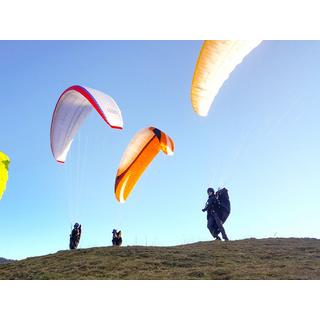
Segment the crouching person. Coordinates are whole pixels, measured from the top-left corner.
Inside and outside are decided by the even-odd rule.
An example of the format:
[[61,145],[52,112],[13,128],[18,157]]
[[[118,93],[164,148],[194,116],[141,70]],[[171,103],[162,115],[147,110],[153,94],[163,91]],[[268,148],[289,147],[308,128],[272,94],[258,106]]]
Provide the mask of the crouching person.
[[116,229],[113,229],[112,234],[113,234],[112,243],[113,246],[121,246],[122,244],[122,239],[121,230],[117,231]]

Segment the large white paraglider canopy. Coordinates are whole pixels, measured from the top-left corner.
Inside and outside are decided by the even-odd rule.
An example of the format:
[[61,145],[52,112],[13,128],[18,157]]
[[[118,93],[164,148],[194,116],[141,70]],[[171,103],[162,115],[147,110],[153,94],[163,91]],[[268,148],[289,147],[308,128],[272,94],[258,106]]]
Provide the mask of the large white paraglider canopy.
[[78,130],[92,109],[95,109],[103,119],[111,128],[118,129],[123,129],[123,122],[121,112],[116,102],[108,95],[100,91],[82,86],[76,85],[70,87],[63,92],[58,100],[52,117],[50,137],[51,148],[54,158],[59,162],[64,163],[74,138]]

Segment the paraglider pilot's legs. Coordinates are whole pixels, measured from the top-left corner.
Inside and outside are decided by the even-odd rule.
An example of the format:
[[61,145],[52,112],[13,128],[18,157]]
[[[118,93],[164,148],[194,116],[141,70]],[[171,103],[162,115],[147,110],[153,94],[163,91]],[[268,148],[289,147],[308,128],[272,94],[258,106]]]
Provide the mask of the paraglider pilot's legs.
[[[215,222],[218,228],[218,231],[221,232],[222,236],[225,241],[228,241],[229,240],[225,232],[225,230],[219,217],[218,218],[218,214],[215,212],[214,212],[210,215],[212,215]],[[213,236],[217,236],[216,234]]]
[[207,217],[207,227],[209,230],[211,234],[215,239],[220,240],[221,240],[219,236],[218,237],[219,231],[215,220],[213,214],[208,214]]

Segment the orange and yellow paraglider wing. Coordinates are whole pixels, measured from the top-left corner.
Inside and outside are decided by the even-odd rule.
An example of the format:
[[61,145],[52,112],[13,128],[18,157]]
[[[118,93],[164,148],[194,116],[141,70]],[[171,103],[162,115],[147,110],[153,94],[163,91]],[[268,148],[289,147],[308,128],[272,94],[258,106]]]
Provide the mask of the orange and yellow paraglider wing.
[[229,77],[231,73],[254,48],[260,44],[260,40],[251,41],[231,40],[205,40],[200,52],[195,69],[191,89],[191,100],[194,111],[201,116],[207,116],[213,101],[223,84]]
[[163,132],[161,132],[160,144],[161,146],[162,151],[167,155],[173,155],[174,151],[174,143],[172,139],[167,135]]
[[135,186],[138,180],[160,150],[169,155],[173,154],[174,145],[171,138],[158,129],[151,127],[141,130],[137,133],[128,146],[121,160],[117,174],[115,184],[115,195],[117,200],[124,203]]
[[160,152],[159,144],[156,137],[153,137],[149,144],[143,149],[143,152],[138,155],[125,172],[119,176],[117,175],[115,187],[115,192],[117,200],[121,202],[125,202],[127,198],[133,189],[140,177],[156,155]]

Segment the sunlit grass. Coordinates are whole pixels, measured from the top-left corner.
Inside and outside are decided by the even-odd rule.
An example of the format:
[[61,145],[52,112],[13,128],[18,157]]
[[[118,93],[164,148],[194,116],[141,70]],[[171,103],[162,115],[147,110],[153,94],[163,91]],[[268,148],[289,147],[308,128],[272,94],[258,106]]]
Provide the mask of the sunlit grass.
[[25,259],[0,266],[0,279],[320,279],[320,240],[304,238],[270,238],[261,240],[251,239],[227,242],[201,242],[185,245],[170,247],[149,247],[139,246],[117,247],[103,247],[70,251],[60,251],[55,254]]

